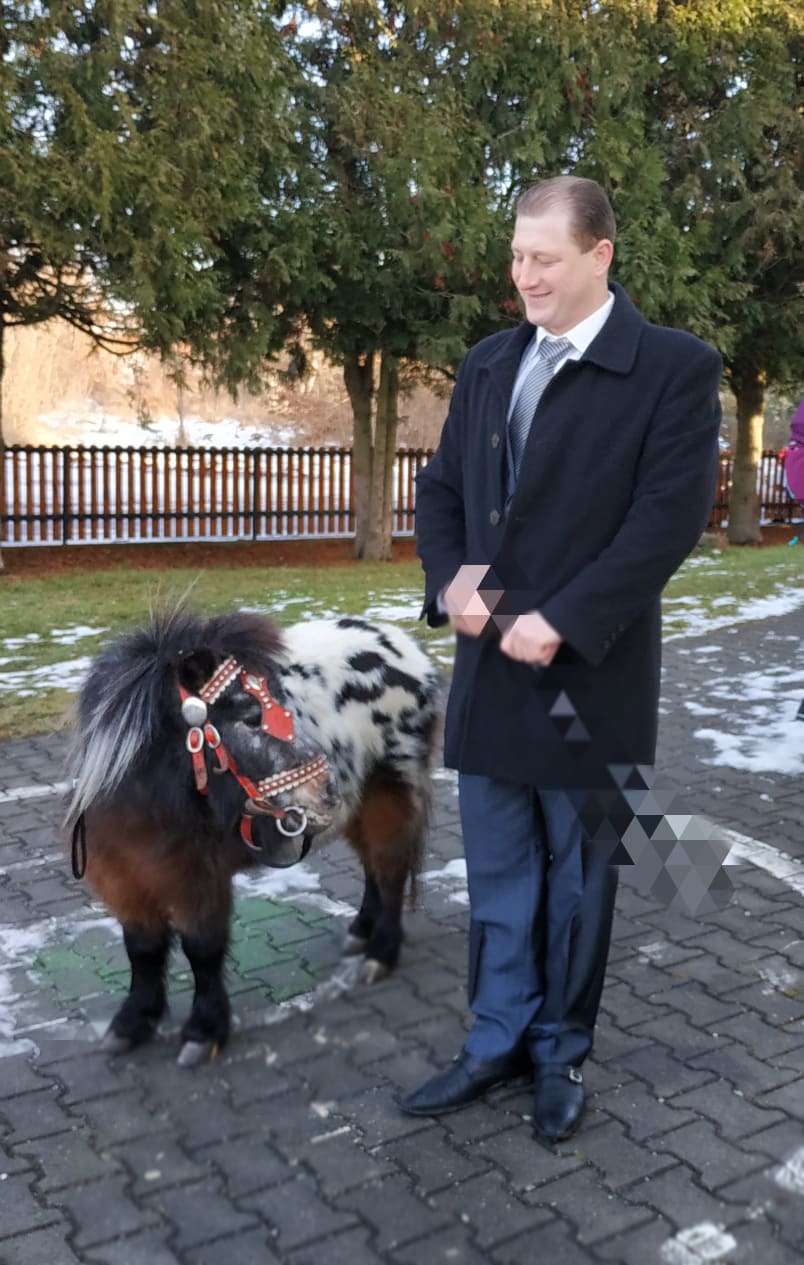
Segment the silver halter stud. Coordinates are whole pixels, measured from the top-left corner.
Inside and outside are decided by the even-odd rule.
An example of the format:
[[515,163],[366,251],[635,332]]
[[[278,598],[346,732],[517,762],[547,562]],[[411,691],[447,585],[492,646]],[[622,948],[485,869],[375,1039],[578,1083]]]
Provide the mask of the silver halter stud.
[[203,726],[207,719],[208,711],[206,703],[198,696],[190,695],[182,701],[181,708],[182,715],[189,726]]

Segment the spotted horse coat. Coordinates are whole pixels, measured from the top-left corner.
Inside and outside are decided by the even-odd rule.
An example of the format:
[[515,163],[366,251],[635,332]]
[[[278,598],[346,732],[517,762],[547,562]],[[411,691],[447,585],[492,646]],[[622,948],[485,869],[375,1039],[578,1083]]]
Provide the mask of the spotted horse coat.
[[327,754],[342,802],[329,828],[316,837],[319,844],[341,834],[359,854],[365,871],[365,889],[360,909],[348,932],[347,952],[366,954],[360,973],[370,983],[385,976],[396,962],[402,941],[401,912],[404,889],[409,880],[413,897],[421,864],[423,840],[431,802],[431,766],[441,735],[443,695],[442,674],[411,637],[394,626],[349,616],[334,621],[314,620],[285,629],[286,654],[281,669],[282,686],[302,732]]

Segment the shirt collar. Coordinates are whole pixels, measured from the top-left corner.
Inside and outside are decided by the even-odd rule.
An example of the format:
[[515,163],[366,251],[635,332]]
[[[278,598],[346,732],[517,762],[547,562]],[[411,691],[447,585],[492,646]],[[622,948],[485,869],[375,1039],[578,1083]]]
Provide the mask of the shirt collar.
[[[561,336],[571,342],[576,351],[582,355],[600,331],[608,318],[614,303],[614,294],[610,291],[604,304],[589,316]],[[557,338],[539,326],[536,332],[536,348],[540,347],[544,338]]]

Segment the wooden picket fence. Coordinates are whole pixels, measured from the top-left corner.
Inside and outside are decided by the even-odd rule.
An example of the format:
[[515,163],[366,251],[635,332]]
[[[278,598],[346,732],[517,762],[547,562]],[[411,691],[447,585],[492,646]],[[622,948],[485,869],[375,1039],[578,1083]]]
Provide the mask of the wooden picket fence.
[[[347,537],[354,534],[352,453],[346,448],[176,448],[8,446],[5,453],[5,507],[0,519],[0,543],[4,546],[193,541],[228,541]],[[415,476],[432,454],[423,450],[399,450],[394,467],[394,534],[412,535]]]
[[[804,506],[790,497],[785,488],[783,455],[775,450],[764,450],[759,464],[757,480],[757,490],[760,506],[760,518],[763,523],[788,523],[801,518],[804,511]],[[721,527],[727,523],[729,515],[729,495],[733,466],[733,457],[731,453],[721,454],[715,499],[709,523],[710,528]]]
[[[354,532],[353,486],[350,448],[218,448],[54,447],[19,445],[6,447],[0,535],[1,547],[187,541],[228,541],[350,537]],[[394,470],[394,535],[412,535],[416,475],[433,453],[427,450],[398,450]],[[764,452],[758,486],[764,521],[789,522],[803,511],[784,491],[783,464],[777,452]],[[727,518],[732,457],[724,453],[710,526],[721,526]]]

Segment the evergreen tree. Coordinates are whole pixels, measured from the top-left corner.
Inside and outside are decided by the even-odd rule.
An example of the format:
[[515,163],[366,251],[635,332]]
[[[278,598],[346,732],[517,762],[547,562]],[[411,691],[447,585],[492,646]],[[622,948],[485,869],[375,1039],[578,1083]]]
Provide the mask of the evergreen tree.
[[615,257],[615,271],[649,319],[685,327],[712,342],[724,356],[726,380],[736,397],[738,425],[736,453],[730,501],[729,540],[744,544],[760,539],[757,475],[761,451],[765,392],[771,386],[796,394],[804,380],[804,244],[802,66],[804,9],[785,0],[708,0],[691,6],[686,0],[606,0],[588,8],[580,52],[577,90],[586,102],[578,122],[577,174],[594,176],[608,189],[622,228]]
[[[342,0],[311,5],[316,21],[296,41],[307,109],[316,126],[313,155],[318,185],[305,212],[314,219],[312,284],[302,301],[316,343],[342,367],[354,414],[354,462],[358,557],[390,557],[391,473],[396,443],[399,392],[417,364],[452,371],[472,341],[517,319],[518,307],[509,279],[511,211],[525,171],[540,165],[551,175],[566,157],[571,132],[565,85],[575,74],[564,67],[564,44],[550,38],[553,4],[502,0],[492,5],[475,0],[434,6],[413,0]],[[579,24],[558,12],[557,29]]]
[[2,2],[0,36],[0,385],[4,329],[61,317],[114,351],[146,346],[169,356],[180,343],[191,357],[214,364],[230,381],[243,380],[281,340],[277,308],[266,304],[254,274],[288,267],[259,242],[250,256],[230,247],[245,218],[252,220],[257,187],[281,184],[295,140],[283,68],[287,61],[269,9],[258,0],[222,5],[212,0],[71,0],[22,5]]
[[735,545],[756,542],[761,536],[756,474],[763,446],[764,403],[768,386],[794,392],[804,381],[804,116],[802,101],[804,78],[804,9],[781,0],[736,0],[704,7],[692,18],[682,3],[664,5],[663,21],[668,33],[668,55],[658,78],[651,139],[665,155],[668,196],[674,218],[691,240],[694,269],[689,279],[692,289],[707,295],[713,339],[724,355],[727,379],[737,404],[737,441],[730,499],[728,538]]

